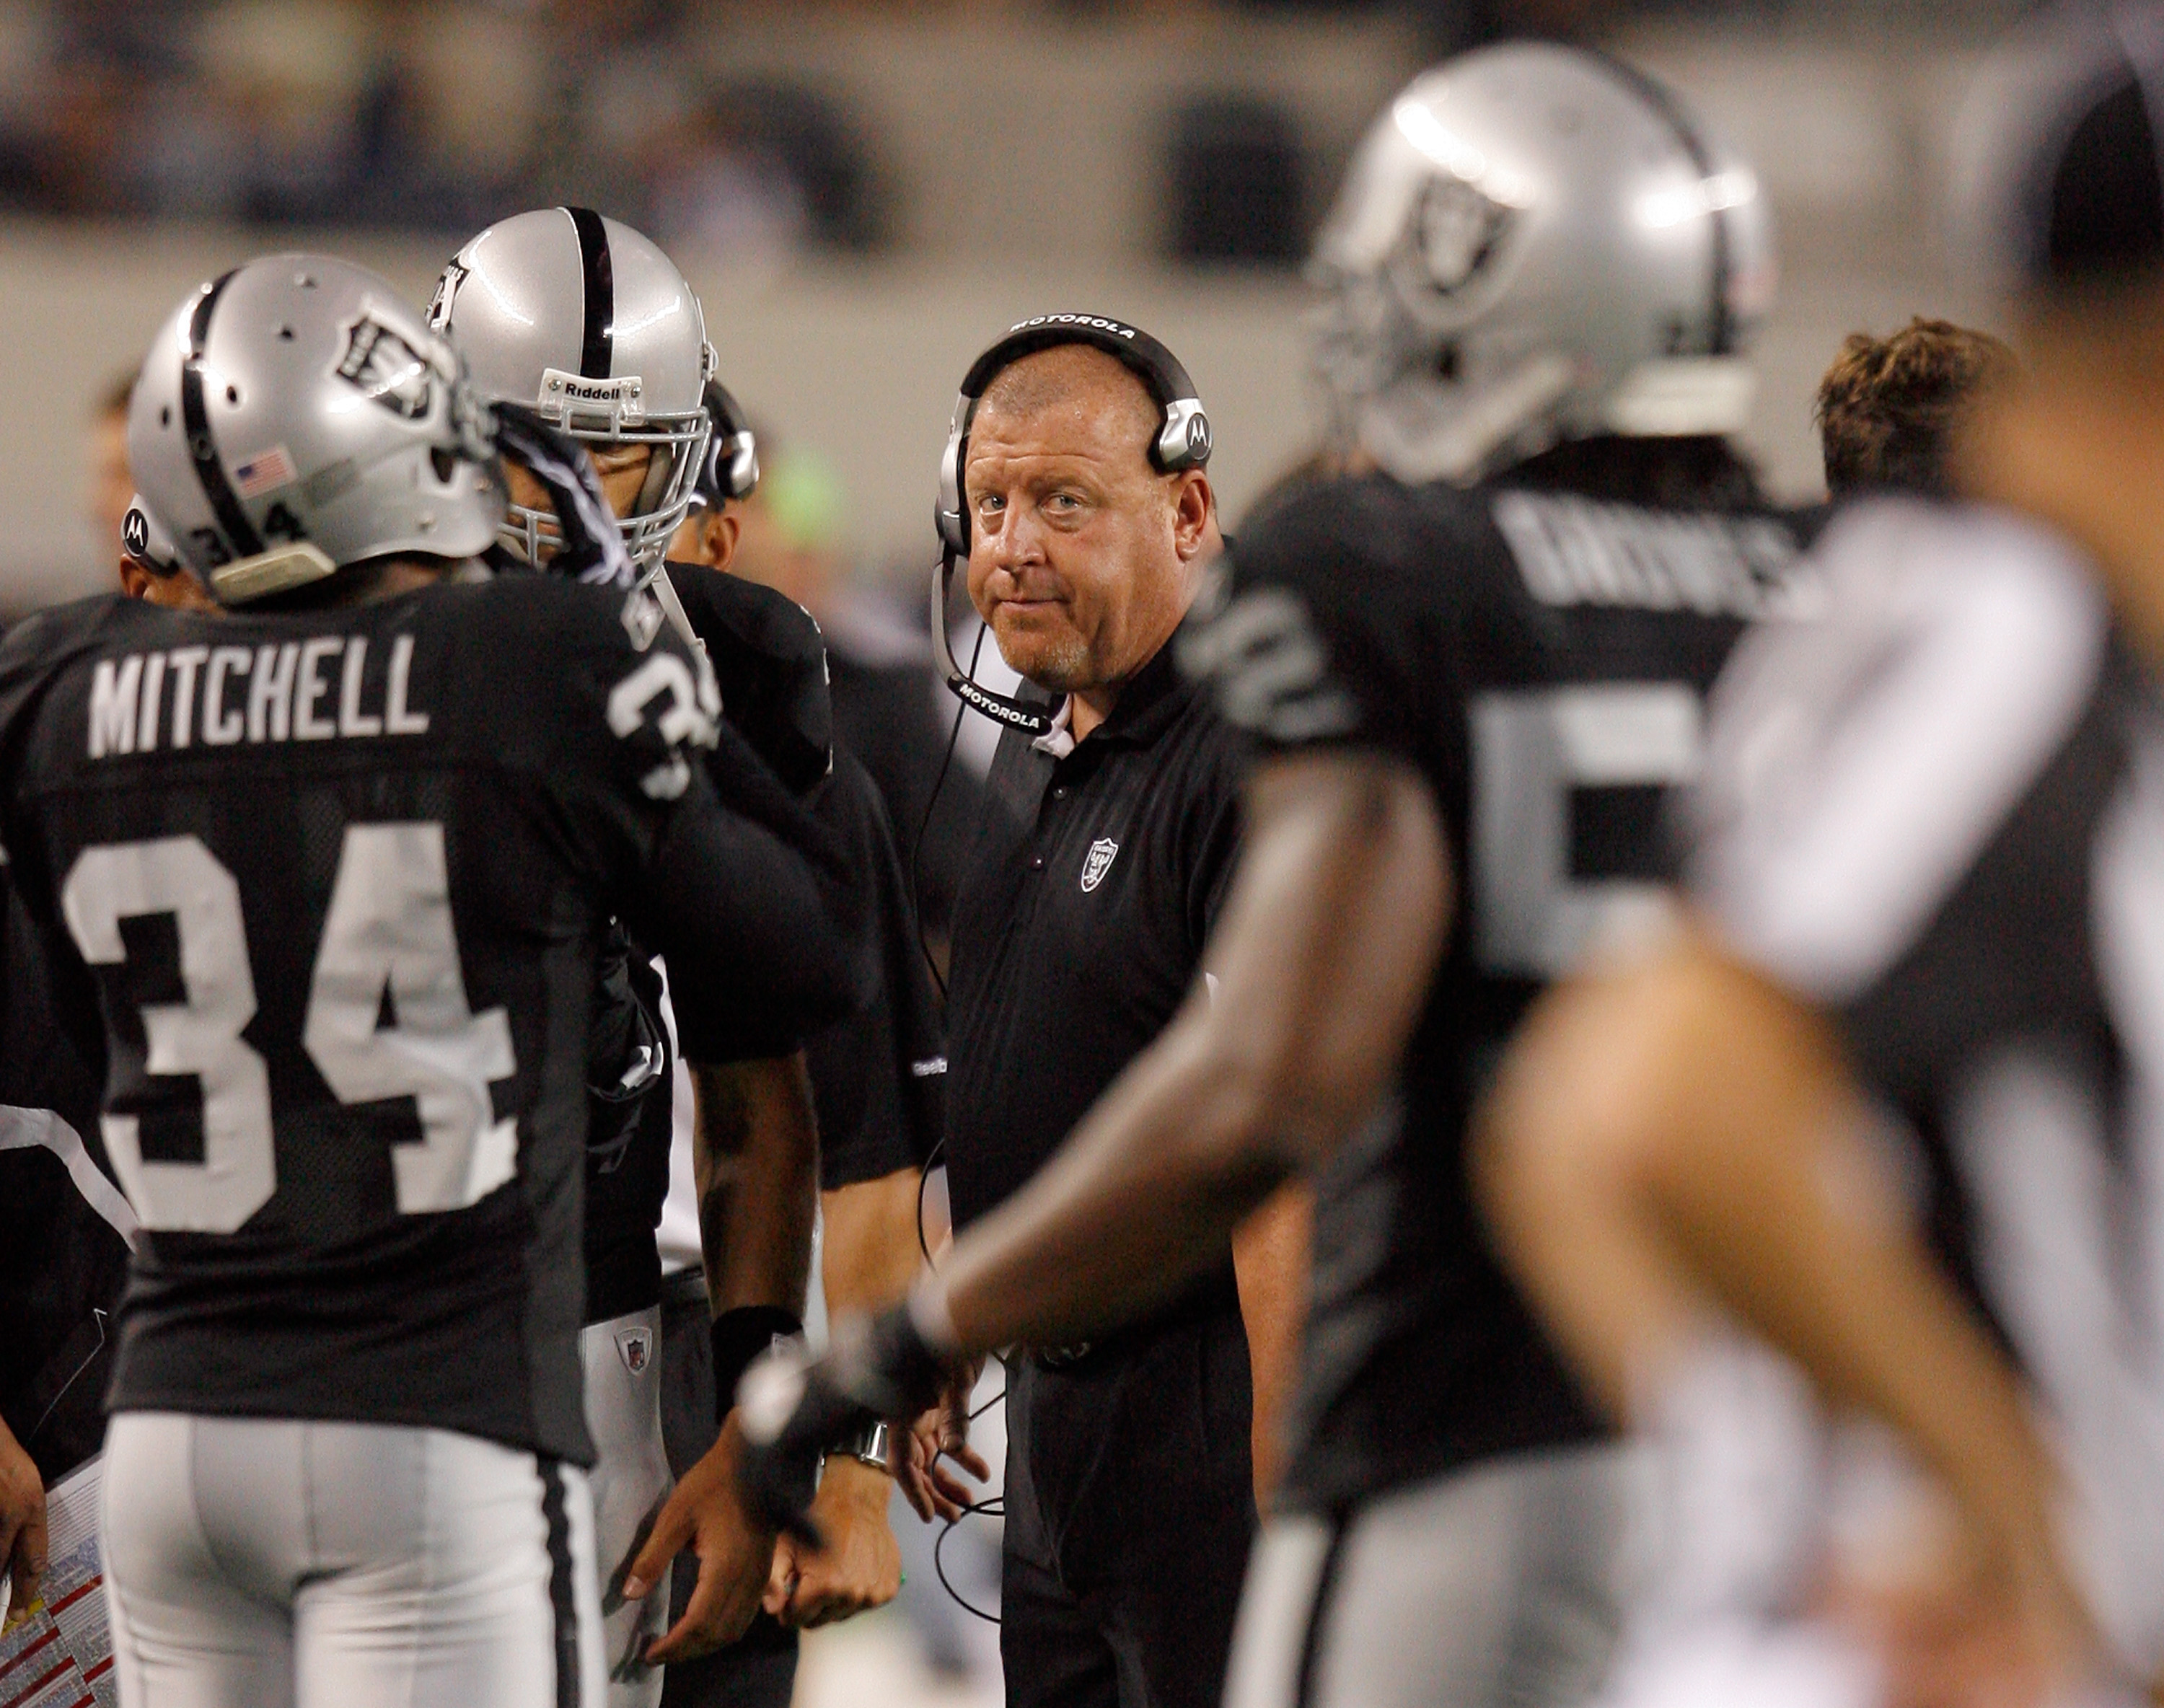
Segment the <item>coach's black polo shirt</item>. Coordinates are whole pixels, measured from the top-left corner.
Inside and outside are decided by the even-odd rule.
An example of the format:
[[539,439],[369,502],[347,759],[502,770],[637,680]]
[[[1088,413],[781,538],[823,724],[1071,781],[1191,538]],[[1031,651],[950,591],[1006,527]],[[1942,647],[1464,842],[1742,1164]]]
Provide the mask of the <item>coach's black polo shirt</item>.
[[984,1215],[1031,1179],[1127,1063],[1154,1041],[1189,993],[1230,878],[1237,843],[1240,738],[1175,670],[1169,643],[1124,689],[1109,719],[1072,748],[1064,728],[1037,740],[1011,730],[1003,735],[990,775],[984,817],[955,905],[950,998],[948,1152],[951,1200],[958,1227]]

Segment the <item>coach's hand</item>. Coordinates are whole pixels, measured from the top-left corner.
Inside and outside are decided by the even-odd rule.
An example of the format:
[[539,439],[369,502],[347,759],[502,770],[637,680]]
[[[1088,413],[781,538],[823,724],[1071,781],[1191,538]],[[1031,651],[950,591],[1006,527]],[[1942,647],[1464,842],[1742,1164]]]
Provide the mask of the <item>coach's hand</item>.
[[696,1658],[738,1640],[759,1610],[775,1547],[775,1527],[762,1524],[748,1513],[738,1491],[737,1465],[743,1448],[736,1416],[733,1411],[714,1445],[680,1479],[658,1515],[646,1544],[632,1564],[622,1590],[627,1600],[640,1599],[666,1580],[674,1558],[688,1545],[699,1559],[697,1583],[682,1618],[647,1651],[646,1660],[655,1665]]
[[38,1598],[40,1579],[47,1564],[48,1533],[45,1496],[39,1469],[3,1422],[0,1422],[0,1566],[4,1566],[10,1584],[6,1623],[11,1627],[26,1616]]
[[983,1364],[979,1360],[954,1373],[938,1403],[915,1419],[909,1429],[892,1437],[890,1458],[905,1497],[921,1518],[928,1522],[936,1517],[952,1522],[962,1518],[980,1494],[959,1480],[948,1467],[949,1462],[983,1485],[991,1475],[990,1466],[969,1443],[971,1401]]
[[768,1612],[785,1624],[804,1629],[851,1617],[892,1600],[901,1584],[901,1553],[886,1516],[894,1480],[885,1473],[845,1455],[827,1459],[812,1509],[812,1521],[825,1538],[826,1547],[816,1552],[787,1534],[778,1542],[764,1606]]
[[869,1319],[860,1314],[841,1316],[833,1324],[829,1349],[815,1360],[797,1343],[780,1348],[758,1359],[746,1372],[737,1395],[744,1442],[739,1471],[746,1506],[761,1521],[819,1549],[825,1541],[811,1513],[821,1458],[873,1421],[906,1422],[937,1399],[950,1374],[948,1364],[923,1339],[905,1302]]

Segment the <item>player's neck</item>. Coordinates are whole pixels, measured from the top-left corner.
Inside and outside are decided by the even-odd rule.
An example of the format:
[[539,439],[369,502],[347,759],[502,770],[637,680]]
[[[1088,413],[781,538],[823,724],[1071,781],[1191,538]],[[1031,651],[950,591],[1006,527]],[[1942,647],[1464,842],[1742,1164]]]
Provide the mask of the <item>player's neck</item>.
[[295,611],[344,608],[386,601],[441,582],[463,565],[447,564],[439,560],[389,558],[352,567],[282,597],[263,601],[253,608],[267,611]]
[[2048,523],[2077,542],[2101,570],[2124,628],[2154,665],[2164,669],[2164,408],[2140,386],[2108,389],[2030,386],[1978,419],[1963,444],[1960,464],[1962,485],[1972,496],[2020,510]]

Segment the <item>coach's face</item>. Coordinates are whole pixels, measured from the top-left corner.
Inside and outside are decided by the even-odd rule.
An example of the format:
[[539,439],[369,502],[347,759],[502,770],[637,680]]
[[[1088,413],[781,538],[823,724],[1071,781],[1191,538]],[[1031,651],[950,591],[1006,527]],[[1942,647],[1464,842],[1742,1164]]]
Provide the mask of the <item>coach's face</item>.
[[1111,355],[1088,346],[1067,345],[1035,354],[1004,369],[986,391],[972,423],[964,477],[971,522],[969,591],[1009,665],[1040,687],[1085,696],[1115,689],[1146,664],[1172,634],[1194,597],[1202,554],[1216,541],[1209,481],[1200,470],[1164,476],[1150,465],[1146,448],[1158,428],[1158,408],[1141,381]]

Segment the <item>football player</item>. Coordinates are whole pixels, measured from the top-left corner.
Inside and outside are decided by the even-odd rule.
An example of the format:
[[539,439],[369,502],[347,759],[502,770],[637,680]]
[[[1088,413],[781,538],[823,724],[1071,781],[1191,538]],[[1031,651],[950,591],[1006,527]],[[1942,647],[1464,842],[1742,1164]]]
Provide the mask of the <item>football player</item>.
[[1295,1173],[1316,1175],[1313,1292],[1289,1477],[1252,1563],[1226,1700],[1236,1705],[1579,1702],[1607,1669],[1636,1548],[1634,1463],[1500,1270],[1473,1215],[1464,1155],[1473,1093],[1529,1001],[1600,932],[1629,928],[1662,907],[1655,802],[1698,765],[1703,694],[1747,620],[1782,618],[1806,603],[1795,528],[1765,507],[1727,435],[1742,425],[1752,383],[1745,349],[1772,286],[1768,229],[1750,170],[1710,139],[1669,92],[1610,59],[1555,46],[1515,45],[1468,54],[1410,85],[1363,144],[1316,255],[1335,299],[1320,359],[1363,476],[1300,484],[1244,528],[1182,656],[1259,744],[1243,854],[1208,958],[1216,976],[1106,1096],[1033,1185],[966,1233],[907,1306],[844,1332],[808,1376],[785,1359],[755,1368],[744,1390],[750,1480],[777,1514],[801,1506],[808,1445],[869,1410],[899,1415],[923,1402],[958,1353],[1083,1339],[1168,1297],[1254,1206]]
[[1577,1360],[1617,1406],[1652,1420],[1716,1344],[1717,1301],[1792,1352],[1832,1400],[1868,1405],[1900,1429],[1960,1508],[1931,1548],[1863,1558],[1832,1590],[1889,1690],[1913,1699],[2029,1700],[2086,1688],[2149,1700],[2164,1671],[2164,1396],[2159,1394],[2159,1084],[2164,1084],[2164,733],[2155,675],[2164,650],[2164,202],[2156,92],[2164,88],[2164,8],[2131,5],[2063,13],[1985,85],[1976,111],[2003,163],[1983,169],[1987,241],[2015,282],[2025,371],[1984,399],[1956,438],[1951,468],[1969,502],[1888,499],[1849,511],[1819,547],[1831,609],[1815,629],[1754,636],[1720,686],[1706,778],[1694,802],[1693,926],[1629,966],[1562,991],[1533,1022],[1499,1096],[1493,1200],[1505,1242]]
[[[820,786],[819,802],[832,824],[856,843],[875,895],[884,980],[871,1006],[812,1041],[806,1054],[819,1116],[822,1289],[829,1313],[885,1305],[904,1295],[920,1261],[919,1173],[943,1132],[945,1055],[938,1005],[918,938],[917,914],[881,794],[855,754],[836,738],[831,780]],[[900,1556],[887,1517],[893,1481],[876,1437],[866,1436],[827,1458],[813,1513],[829,1546],[815,1553],[786,1536],[780,1540],[764,1609],[790,1625],[816,1627],[885,1603],[900,1587]],[[758,482],[758,449],[747,417],[717,381],[705,393],[714,438],[691,511],[671,546],[666,570],[725,679],[752,666],[742,632],[751,612],[790,608],[766,589],[748,588],[731,575],[740,508]]]
[[160,331],[130,407],[129,455],[144,497],[224,612],[207,617],[108,595],[33,617],[0,647],[0,828],[13,880],[48,946],[60,1019],[105,1088],[101,1133],[141,1228],[109,1399],[102,1542],[123,1703],[600,1703],[603,1666],[577,1350],[585,1043],[597,956],[612,916],[680,954],[679,1020],[687,1056],[702,1061],[744,1005],[822,1019],[847,1011],[857,980],[821,837],[716,714],[711,677],[671,637],[641,649],[620,553],[594,565],[594,584],[510,587],[477,565],[503,512],[489,422],[449,349],[382,279],[329,256],[287,254],[252,262],[191,293]]
[[[696,564],[663,570],[669,542],[687,526],[701,483],[741,498],[756,476],[755,450],[739,418],[708,419],[715,358],[696,296],[666,256],[635,231],[584,209],[553,208],[501,220],[462,248],[440,280],[431,320],[457,343],[485,396],[530,407],[582,444],[616,516],[626,549],[658,599],[649,621],[670,623],[714,665],[731,723],[835,831],[869,891],[895,864],[890,837],[861,769],[833,754],[822,652],[816,625],[787,599]],[[689,1663],[744,1632],[768,1588],[777,1544],[770,1529],[744,1519],[727,1480],[695,1469],[665,1506],[669,1476],[661,1381],[697,1374],[685,1356],[645,1361],[660,1345],[664,1282],[655,1238],[670,1180],[670,1075],[645,1076],[646,1057],[613,1038],[596,1042],[596,1063],[623,1063],[622,1147],[590,1168],[589,1273],[622,1285],[591,1290],[585,1337],[588,1408],[601,1453],[596,1479],[598,1532],[608,1582],[612,1699],[622,1708],[652,1703],[665,1686],[652,1662]],[[804,1306],[818,1145],[806,1063],[772,1017],[746,1013],[727,1069],[706,1069],[696,1101],[709,1160],[696,1170],[709,1302],[712,1379],[725,1456],[734,1444],[727,1415],[743,1365],[777,1337],[797,1333]],[[793,1675],[794,1638],[768,1617],[727,1660],[675,1669],[667,1700],[699,1701],[723,1679],[786,1700]],[[866,1532],[870,1583],[858,1592],[766,1595],[772,1612],[832,1615],[889,1598],[896,1580],[882,1470],[875,1490],[836,1511]],[[562,529],[548,493],[516,469],[503,544],[522,562],[545,565],[557,551]],[[661,1639],[670,1559],[695,1540],[706,1585]],[[833,1479],[833,1506],[872,1468],[851,1464]],[[823,1106],[839,1115],[844,1101],[821,1083]],[[706,532],[719,545],[732,533],[726,518]],[[633,953],[633,979],[653,976]]]

